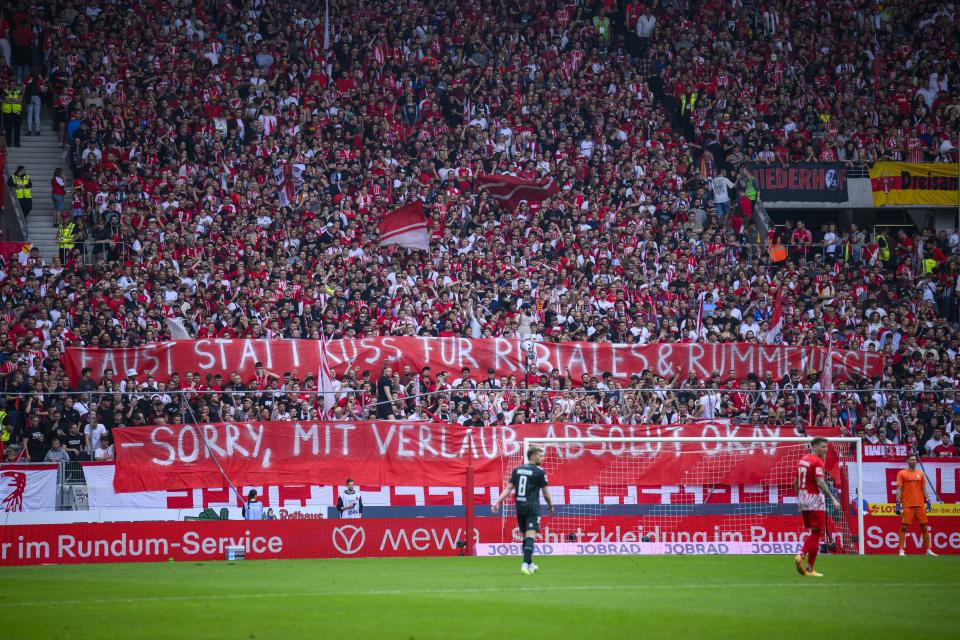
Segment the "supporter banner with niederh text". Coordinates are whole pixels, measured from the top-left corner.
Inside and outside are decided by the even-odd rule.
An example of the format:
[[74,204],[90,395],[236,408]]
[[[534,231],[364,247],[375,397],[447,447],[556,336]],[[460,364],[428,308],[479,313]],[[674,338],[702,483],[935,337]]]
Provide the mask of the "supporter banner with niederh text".
[[[223,473],[236,485],[338,484],[347,473],[360,485],[464,486],[468,464],[474,468],[475,486],[495,486],[501,484],[510,468],[518,463],[525,439],[564,437],[795,437],[793,427],[731,425],[726,423],[656,426],[541,424],[494,426],[474,429],[458,424],[392,421],[374,422],[300,422],[296,421],[131,427],[113,430],[117,454],[114,487],[120,493],[217,487],[224,484]],[[657,486],[670,485],[721,453],[730,459],[710,479],[718,486],[769,482],[771,468],[795,465],[798,448],[777,446],[770,442],[742,442],[691,444],[656,442],[628,443],[580,442],[546,446],[546,460],[557,465],[550,478],[553,485],[591,486],[611,463],[631,458],[643,458],[631,471],[631,485]],[[827,460],[836,476],[836,461]]]
[[758,181],[761,199],[766,202],[802,202],[817,203],[822,202],[837,203],[846,201],[848,197],[846,169],[841,163],[793,163],[786,165],[775,164],[753,164],[747,165]]
[[930,205],[955,207],[958,203],[958,163],[929,163],[877,162],[870,169],[870,175],[874,206]]
[[[584,374],[599,376],[606,371],[621,382],[646,371],[668,378],[678,373],[683,380],[691,373],[702,379],[716,372],[742,379],[752,372],[761,377],[770,372],[777,381],[794,368],[800,371],[823,370],[828,356],[832,360],[834,380],[849,379],[854,374],[869,377],[882,375],[882,362],[880,353],[832,350],[820,347],[799,347],[737,343],[708,344],[688,343],[621,344],[581,342],[535,343],[536,368],[545,374],[556,368],[564,376],[568,370],[577,384]],[[98,381],[109,368],[115,379],[121,379],[130,368],[136,370],[139,383],[149,375],[159,382],[168,381],[173,373],[221,374],[226,381],[236,371],[247,380],[253,376],[256,362],[262,362],[266,369],[277,373],[298,372],[301,378],[317,372],[320,359],[319,340],[205,339],[164,342],[126,349],[68,347],[63,357],[72,384],[78,384],[82,369],[89,366]],[[458,378],[463,368],[471,368],[471,377],[483,377],[491,367],[500,378],[514,375],[521,379],[527,354],[519,340],[503,338],[480,339],[419,337],[380,337],[351,340],[327,341],[328,366],[339,375],[350,365],[378,376],[383,367],[431,367],[432,373],[447,372]]]

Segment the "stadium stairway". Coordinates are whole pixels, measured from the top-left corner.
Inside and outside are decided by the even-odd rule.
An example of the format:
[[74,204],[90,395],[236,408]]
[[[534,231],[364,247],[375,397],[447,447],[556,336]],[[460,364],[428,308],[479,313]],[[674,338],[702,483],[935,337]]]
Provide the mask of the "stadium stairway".
[[[56,133],[52,127],[52,112],[45,106],[41,114],[41,136],[26,136],[25,120],[21,140],[21,147],[8,147],[7,167],[11,173],[20,165],[24,165],[32,180],[33,210],[27,219],[30,242],[37,247],[45,260],[50,261],[57,253],[57,230],[54,224],[54,211],[51,196],[51,179],[56,168],[63,167],[66,178],[70,175],[68,163],[58,142]],[[70,181],[68,177],[65,206],[69,208],[70,196]]]

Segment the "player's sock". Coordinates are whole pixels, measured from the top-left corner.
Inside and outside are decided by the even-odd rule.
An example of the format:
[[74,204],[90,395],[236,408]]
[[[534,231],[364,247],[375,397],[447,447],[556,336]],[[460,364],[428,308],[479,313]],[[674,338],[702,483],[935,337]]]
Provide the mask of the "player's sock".
[[814,538],[813,533],[808,530],[808,534],[804,541],[802,546],[800,555],[807,561],[807,566],[809,563],[809,557],[811,546],[811,542]]
[[532,557],[534,550],[534,539],[530,537],[525,537],[523,543],[523,561],[528,564],[532,562]]
[[898,550],[903,550],[905,547],[905,535],[907,528],[905,525],[901,525],[899,532],[899,541]]
[[817,530],[812,530],[806,541],[805,549],[808,567],[812,571],[819,550],[820,532]]
[[817,557],[819,549],[819,538],[815,540],[808,551],[807,557],[808,565],[809,569],[812,571],[814,567],[815,561]]
[[926,525],[921,525],[921,529],[924,547],[925,552],[931,550],[931,539],[929,530]]

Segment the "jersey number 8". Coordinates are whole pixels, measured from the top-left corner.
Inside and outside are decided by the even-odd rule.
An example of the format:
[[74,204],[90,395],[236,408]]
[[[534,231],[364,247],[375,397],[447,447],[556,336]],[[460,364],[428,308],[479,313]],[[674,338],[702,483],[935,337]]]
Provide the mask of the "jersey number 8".
[[518,481],[517,492],[518,497],[525,497],[527,488],[528,478],[527,476],[520,476]]

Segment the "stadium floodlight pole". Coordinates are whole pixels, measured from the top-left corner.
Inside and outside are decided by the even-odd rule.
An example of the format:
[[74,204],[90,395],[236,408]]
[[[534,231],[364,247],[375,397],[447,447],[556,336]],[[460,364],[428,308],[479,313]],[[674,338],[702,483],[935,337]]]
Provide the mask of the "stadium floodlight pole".
[[[532,437],[524,438],[522,451],[527,451],[531,445],[540,445],[544,446],[568,444],[582,444],[586,442],[623,444],[638,443],[658,443],[697,444],[710,443],[717,444],[742,442],[746,441],[779,444],[809,444],[812,438],[799,436],[783,437],[725,437],[719,436],[697,437],[684,436],[668,437],[658,437],[647,436],[643,437]],[[856,501],[858,554],[863,555],[865,551],[863,502],[863,477],[862,473],[863,459],[863,441],[856,437],[826,437],[827,441],[833,443],[849,443],[855,445],[857,466],[856,475]],[[849,505],[841,505],[842,509],[849,508]]]

